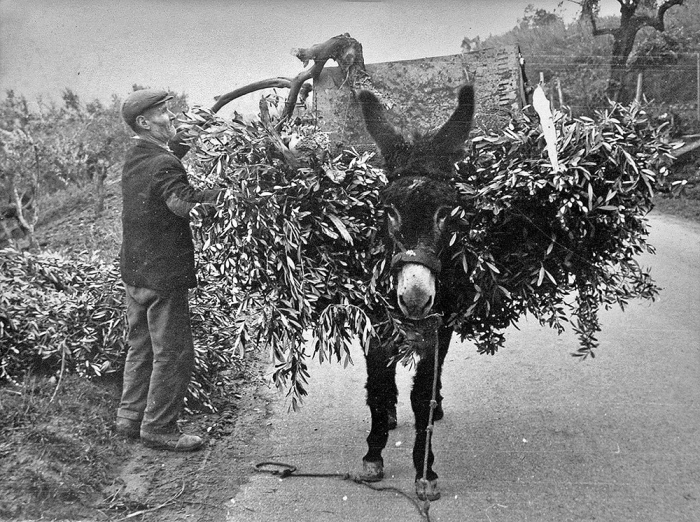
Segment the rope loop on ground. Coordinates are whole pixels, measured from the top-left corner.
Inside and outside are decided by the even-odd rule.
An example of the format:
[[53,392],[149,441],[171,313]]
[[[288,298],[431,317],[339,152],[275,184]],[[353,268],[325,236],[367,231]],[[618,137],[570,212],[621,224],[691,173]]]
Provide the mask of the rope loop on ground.
[[426,522],[430,522],[430,518],[428,514],[429,505],[423,506],[408,494],[401,490],[392,486],[384,487],[378,487],[364,480],[357,475],[348,473],[297,473],[297,467],[289,464],[271,461],[264,461],[254,465],[253,468],[256,472],[272,474],[284,478],[292,476],[300,477],[323,478],[338,478],[351,481],[369,488],[375,491],[393,492],[402,496],[410,501],[418,511],[420,515]]
[[[254,465],[254,470],[257,472],[268,473],[274,475],[279,475],[283,477],[283,478],[289,476],[298,470],[295,466],[288,464],[270,461],[264,461]],[[267,467],[282,468],[280,469],[262,469]]]

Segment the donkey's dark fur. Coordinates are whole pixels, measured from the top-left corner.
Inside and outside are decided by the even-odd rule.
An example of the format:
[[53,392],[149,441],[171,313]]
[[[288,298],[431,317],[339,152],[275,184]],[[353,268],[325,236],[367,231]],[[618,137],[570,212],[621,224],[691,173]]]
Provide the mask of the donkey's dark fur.
[[[381,196],[386,209],[388,238],[396,252],[392,264],[396,274],[395,287],[398,306],[407,319],[420,320],[433,313],[447,317],[464,297],[455,283],[456,274],[452,273],[447,247],[450,211],[458,204],[458,194],[453,182],[455,162],[464,157],[464,144],[470,131],[474,110],[474,91],[472,86],[465,86],[460,90],[457,109],[443,127],[434,133],[407,140],[390,124],[378,99],[368,91],[359,92],[358,97],[368,131],[378,146],[384,160],[388,183]],[[383,473],[382,453],[394,420],[397,391],[395,383],[395,364],[390,363],[394,348],[378,341],[367,350],[367,401],[371,414],[371,430],[367,439],[368,451],[363,460],[365,480],[381,480]],[[415,420],[416,437],[413,452],[413,460],[416,473],[416,487],[419,497],[433,500],[439,498],[436,481],[437,475],[432,468],[434,457],[430,447],[426,477],[423,472],[434,370],[434,352],[424,354],[417,366],[410,398]],[[440,371],[448,349],[452,333],[452,327],[439,326],[437,333]],[[436,420],[442,416],[440,386],[438,381]]]

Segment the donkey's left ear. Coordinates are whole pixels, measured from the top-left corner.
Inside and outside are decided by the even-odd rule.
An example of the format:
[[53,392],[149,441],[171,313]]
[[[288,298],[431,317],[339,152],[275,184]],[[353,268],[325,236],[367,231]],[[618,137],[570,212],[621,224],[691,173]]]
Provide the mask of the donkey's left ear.
[[377,97],[373,93],[363,90],[358,93],[357,98],[362,111],[366,127],[370,135],[377,145],[382,155],[387,162],[393,165],[394,158],[399,152],[405,148],[406,144],[403,137],[388,120],[383,106]]
[[433,144],[437,149],[447,153],[452,153],[457,152],[463,149],[465,141],[468,139],[472,124],[475,107],[474,94],[474,89],[472,85],[465,85],[460,90],[458,100],[458,105],[455,111],[448,121],[442,126],[432,139]]

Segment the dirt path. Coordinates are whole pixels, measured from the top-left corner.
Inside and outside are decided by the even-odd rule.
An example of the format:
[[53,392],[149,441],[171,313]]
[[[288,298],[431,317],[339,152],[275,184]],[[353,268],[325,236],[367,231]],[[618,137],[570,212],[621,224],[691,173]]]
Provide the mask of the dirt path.
[[236,391],[235,406],[219,415],[200,415],[189,418],[184,426],[186,430],[206,436],[209,442],[203,450],[188,454],[168,453],[147,448],[133,441],[131,457],[121,470],[114,487],[114,493],[133,520],[172,522],[184,521],[219,522],[226,519],[226,503],[237,494],[238,488],[249,479],[251,468],[257,457],[257,448],[265,438],[271,424],[270,406],[275,394],[265,386],[263,377],[264,365],[259,360],[251,361],[251,377],[239,385]]

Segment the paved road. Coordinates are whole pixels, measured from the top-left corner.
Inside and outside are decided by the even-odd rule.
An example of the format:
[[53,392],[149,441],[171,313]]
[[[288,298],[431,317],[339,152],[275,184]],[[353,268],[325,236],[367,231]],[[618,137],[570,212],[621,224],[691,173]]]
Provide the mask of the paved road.
[[[652,240],[658,255],[642,258],[664,290],[656,302],[633,302],[625,313],[615,309],[602,315],[603,332],[597,358],[581,362],[568,355],[578,347],[572,334],[558,335],[532,321],[522,321],[520,330],[509,330],[506,348],[495,356],[479,356],[472,345],[454,343],[447,358],[444,377],[445,419],[437,424],[435,436],[436,467],[443,498],[430,504],[431,521],[632,521],[667,522],[700,521],[700,227],[659,215],[652,217]],[[338,473],[357,472],[365,449],[369,413],[364,404],[364,361],[358,350],[354,367],[344,370],[338,365],[313,365],[310,394],[301,413],[288,413],[283,399],[274,402],[270,437],[258,442],[256,457],[292,463],[302,472]],[[396,493],[379,493],[345,480],[297,477],[282,479],[269,475],[251,474],[251,480],[230,503],[228,522],[421,521],[421,516],[411,502]],[[408,399],[410,376],[402,369],[400,379],[399,428],[391,433],[385,457],[387,477],[380,485],[399,488],[413,496],[413,472],[410,455],[414,432]]]

